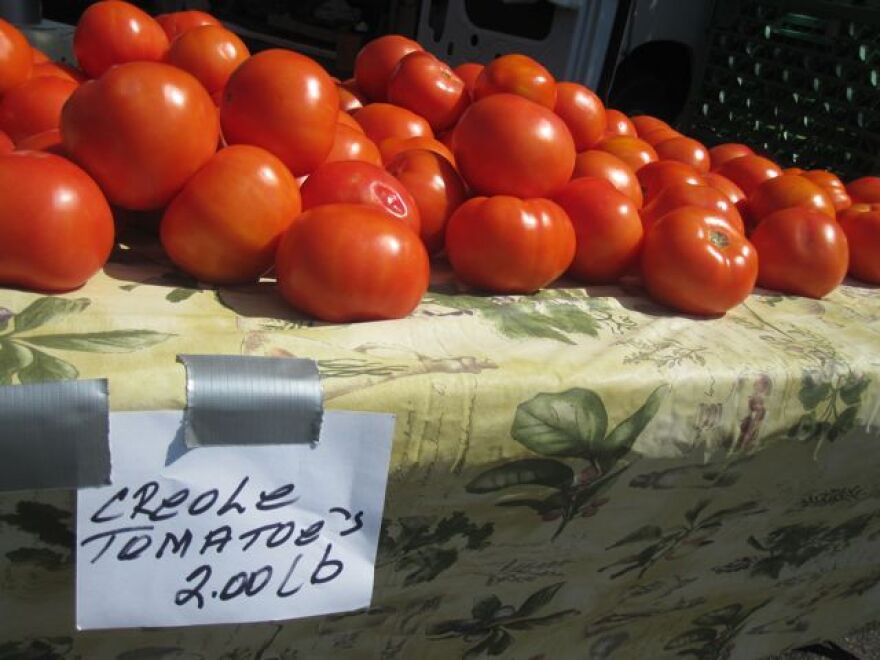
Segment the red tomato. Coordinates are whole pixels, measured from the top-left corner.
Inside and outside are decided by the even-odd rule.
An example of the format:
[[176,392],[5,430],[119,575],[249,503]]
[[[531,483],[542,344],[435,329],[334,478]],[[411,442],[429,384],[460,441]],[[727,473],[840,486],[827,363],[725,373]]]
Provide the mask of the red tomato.
[[649,130],[639,135],[639,138],[656,148],[660,143],[670,140],[685,137],[678,132],[670,128],[659,127],[652,130]]
[[217,149],[219,134],[217,110],[204,88],[190,75],[169,65],[152,62],[134,62],[116,66],[99,79],[82,84],[68,100],[62,111],[61,130],[64,147],[71,157],[93,176],[113,204],[132,210],[158,209],[167,204],[197,170],[208,161]]
[[728,161],[743,156],[754,155],[753,150],[745,144],[737,143],[723,143],[715,146],[709,149],[711,171],[715,171]]
[[658,118],[648,115],[637,115],[629,118],[637,133],[637,137],[641,137],[650,132],[658,129],[673,130],[668,123]]
[[700,173],[708,173],[710,164],[708,150],[699,142],[691,138],[681,136],[659,142],[655,147],[658,157],[663,160],[669,160],[682,162],[692,166]]
[[630,198],[620,192],[606,180],[595,178],[581,178],[570,181],[553,199],[565,210],[574,228],[576,237],[576,251],[568,272],[575,278],[588,283],[600,283],[615,282],[630,269],[638,257],[643,237],[643,229],[637,208]]
[[404,138],[422,136],[433,137],[433,131],[425,119],[411,111],[391,104],[383,103],[372,103],[354,112],[353,116],[361,126],[368,137],[378,144],[389,138]]
[[703,175],[706,184],[725,194],[734,205],[738,204],[741,200],[745,199],[745,195],[739,187],[729,179],[715,172],[710,172]]
[[370,101],[385,101],[387,97],[387,86],[392,73],[401,59],[411,52],[424,50],[419,43],[402,36],[393,34],[379,37],[367,43],[356,56],[354,68],[354,78],[358,87]]
[[523,97],[511,94],[494,94],[476,102],[466,110],[454,132],[453,151],[458,168],[467,183],[480,194],[493,195],[512,195],[526,198],[552,195],[571,178],[576,154],[572,137],[563,121],[552,111]]
[[748,209],[754,220],[759,222],[766,216],[776,211],[797,206],[817,210],[832,218],[836,217],[832,202],[824,190],[804,177],[797,175],[783,175],[769,179],[756,188],[748,198]]
[[405,224],[418,234],[420,230],[420,221],[419,210],[414,198],[400,181],[380,167],[360,161],[338,161],[324,164],[312,173],[301,187],[303,209],[307,210],[323,205],[343,203],[372,205]]
[[34,47],[31,47],[32,59],[33,64],[45,63],[50,61],[50,58],[42,51]]
[[292,51],[271,49],[250,57],[235,70],[224,89],[220,112],[224,136],[229,144],[242,143],[263,147],[280,158],[296,177],[307,174],[325,160],[333,145],[339,109],[339,99],[336,87],[329,76],[316,61]]
[[863,281],[875,284],[880,283],[880,210],[870,210],[858,213],[842,213],[838,218],[840,226],[847,238],[849,249],[849,274]]
[[616,189],[630,198],[638,209],[642,208],[643,202],[643,192],[639,181],[632,169],[618,157],[604,151],[596,150],[588,150],[577,155],[572,178],[591,177],[603,179],[612,184]]
[[0,96],[26,80],[30,75],[33,63],[32,51],[25,36],[16,28],[4,20],[0,18]]
[[166,62],[193,74],[211,94],[222,90],[233,72],[249,55],[247,47],[237,35],[221,26],[205,25],[189,30],[174,41],[167,54]]
[[806,171],[801,168],[796,167],[792,167],[781,170],[783,175],[802,175]]
[[606,135],[613,135],[637,137],[637,132],[633,123],[625,114],[618,110],[610,108],[606,108]]
[[0,130],[0,154],[4,154],[10,152],[15,148],[14,144],[7,134],[4,131]]
[[336,129],[333,146],[324,163],[340,161],[363,161],[380,167],[383,162],[379,149],[362,131],[353,129],[342,123],[338,123]]
[[52,76],[73,82],[80,83],[84,82],[89,79],[80,71],[70,66],[61,63],[49,62],[34,64],[31,73],[31,79],[48,76]]
[[503,195],[492,197],[477,197],[466,202],[458,208],[449,220],[446,233],[446,252],[456,276],[465,283],[483,290],[501,293],[531,293],[551,283],[564,273],[571,263],[575,253],[576,241],[574,228],[564,210],[548,199],[520,199]]
[[846,185],[846,189],[853,203],[880,203],[880,177],[871,176],[867,176],[855,180]]
[[18,152],[0,156],[0,245],[0,284],[44,291],[67,291],[81,286],[106,263],[114,243],[114,225],[111,210],[97,185],[86,173],[66,159],[50,154],[34,152]]
[[717,169],[717,173],[727,178],[739,187],[746,196],[750,195],[756,188],[767,180],[781,175],[781,168],[770,160],[756,155],[745,155],[727,161]]
[[849,253],[846,236],[835,220],[826,214],[810,208],[794,207],[777,211],[764,217],[750,237],[758,253],[760,266],[758,280],[760,286],[773,290],[816,298],[823,298],[842,282],[847,272],[849,261]]
[[31,78],[4,95],[0,101],[0,127],[17,144],[25,138],[53,129],[59,128],[62,107],[77,88],[78,83],[55,77]]
[[554,111],[563,119],[570,131],[574,140],[576,149],[579,152],[593,148],[603,137],[606,125],[605,108],[599,97],[585,86],[568,82],[557,83],[557,97]]
[[414,149],[400,153],[387,163],[387,171],[400,181],[413,197],[419,212],[420,222],[420,235],[429,253],[434,254],[442,250],[444,243],[445,229],[450,216],[465,200],[467,196],[464,183],[454,168],[446,158],[426,149]]
[[80,67],[91,77],[96,78],[100,76],[113,65],[138,61],[161,61],[169,48],[168,38],[159,23],[139,8],[129,3],[118,0],[103,0],[90,5],[82,14],[75,30],[73,44],[74,52]]
[[282,239],[276,258],[276,272],[281,295],[294,307],[310,315],[329,322],[350,322],[401,318],[409,314],[418,304],[427,289],[429,278],[429,264],[427,252],[417,234],[375,207],[361,204],[331,204],[306,211],[294,221]]
[[610,153],[620,158],[636,172],[649,163],[657,161],[658,157],[656,151],[648,144],[639,138],[614,135],[604,139],[597,145],[597,149]]
[[842,181],[836,175],[829,171],[821,170],[813,170],[802,173],[802,176],[822,188],[830,199],[836,212],[846,210],[852,206],[852,201]]
[[453,69],[454,73],[464,82],[466,91],[469,96],[473,99],[473,92],[477,79],[484,68],[484,65],[476,63],[463,63]]
[[442,131],[454,125],[470,102],[470,97],[466,92],[464,83],[448,65],[426,51],[414,51],[401,59],[390,76],[387,87],[387,94],[390,102],[414,112],[427,120],[433,131]]
[[684,206],[692,206],[706,209],[713,212],[727,220],[731,226],[741,233],[745,233],[744,223],[735,205],[722,193],[715,189],[705,185],[693,185],[686,182],[678,182],[665,187],[643,210],[641,216],[646,232],[650,230],[651,226],[658,220],[668,213]]
[[555,79],[547,69],[530,57],[520,54],[507,54],[495,59],[485,66],[475,82],[473,93],[474,100],[479,100],[490,95],[502,93],[518,95],[551,109],[555,107],[557,92]]
[[167,13],[156,16],[156,21],[160,24],[170,43],[188,31],[197,27],[208,25],[220,26],[222,24],[216,18],[206,12],[194,10]]
[[637,177],[642,189],[646,203],[651,201],[668,186],[681,183],[693,186],[703,185],[705,182],[702,175],[690,165],[676,161],[657,161],[644,166],[637,173]]
[[64,157],[67,157],[63,147],[60,130],[56,128],[27,137],[20,141],[16,146],[16,150],[21,151],[43,151]]
[[351,115],[344,111],[340,110],[337,116],[337,123],[342,124],[360,133],[365,135],[362,127]]
[[753,289],[758,272],[758,256],[750,242],[721,216],[709,210],[696,207],[681,207],[658,220],[646,234],[642,250],[641,267],[646,287],[653,298],[673,308],[686,313],[703,316],[720,315],[745,300]]
[[234,145],[220,150],[191,178],[165,211],[160,226],[160,237],[166,252],[173,262],[183,270],[204,282],[223,284],[254,282],[271,268],[281,236],[301,210],[300,194],[296,181],[281,161],[264,149],[247,145]]
[[340,110],[344,111],[347,113],[353,112],[367,104],[367,101],[360,91],[356,89],[354,79],[349,79],[337,85],[337,89],[339,94],[340,104]]
[[447,159],[450,163],[454,165],[455,161],[453,154],[447,146],[438,140],[429,137],[421,136],[407,138],[389,138],[383,141],[379,146],[383,162],[388,163],[392,160],[399,154],[405,151],[416,149],[422,149],[431,151]]

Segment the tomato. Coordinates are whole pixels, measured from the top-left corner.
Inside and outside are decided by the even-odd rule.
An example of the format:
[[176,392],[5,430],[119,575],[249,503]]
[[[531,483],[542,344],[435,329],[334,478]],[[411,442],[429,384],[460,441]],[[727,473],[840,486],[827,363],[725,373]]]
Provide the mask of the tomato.
[[756,155],[745,155],[727,161],[716,170],[718,174],[726,177],[740,188],[746,196],[750,195],[756,188],[767,180],[781,175],[781,168],[770,160]]
[[677,161],[658,161],[650,163],[639,170],[636,175],[643,191],[646,203],[648,203],[667,187],[675,184],[682,183],[694,186],[705,184],[704,177],[691,166]]
[[380,167],[365,162],[355,161],[338,161],[324,164],[311,173],[301,188],[303,209],[306,210],[324,205],[341,203],[364,204],[376,207],[409,227],[418,235],[420,228],[420,217],[418,208],[414,198],[400,181]]
[[760,265],[758,283],[762,287],[777,291],[816,298],[823,298],[842,282],[848,270],[849,254],[846,235],[837,222],[826,214],[811,208],[793,207],[780,210],[765,216],[750,237],[758,253]]
[[708,150],[699,142],[691,138],[681,136],[659,142],[655,147],[658,157],[663,160],[669,160],[682,162],[692,166],[700,173],[708,173],[710,164]]
[[783,175],[803,175],[806,171],[801,168],[796,167],[792,167],[781,170]]
[[157,15],[156,20],[165,32],[169,42],[173,42],[176,38],[195,28],[206,25],[221,26],[220,21],[206,12],[194,10],[180,11]]
[[476,63],[463,63],[454,68],[453,72],[464,82],[466,93],[473,99],[473,91],[476,84],[476,80],[484,69],[484,65]]
[[16,150],[21,151],[43,151],[64,157],[68,157],[63,147],[60,130],[56,128],[44,132],[35,134],[21,140],[16,146]]
[[725,194],[731,202],[735,205],[745,198],[745,195],[739,187],[729,179],[715,172],[710,172],[703,175],[706,184]]
[[89,79],[79,70],[62,63],[48,62],[34,64],[31,73],[31,79],[48,76],[52,76],[78,83],[84,82]]
[[606,107],[606,135],[610,136],[615,135],[637,137],[637,132],[633,123],[625,114],[618,110]]
[[234,145],[220,150],[191,178],[165,211],[160,224],[160,239],[169,258],[180,268],[203,282],[226,284],[254,282],[271,268],[281,236],[302,210],[297,182],[280,160],[264,149],[248,145]]
[[466,202],[458,208],[449,220],[446,233],[446,252],[456,276],[463,282],[476,288],[499,293],[531,293],[549,284],[562,275],[571,264],[575,253],[576,243],[575,231],[570,220],[563,209],[548,199],[523,199],[503,195],[491,197],[477,197]]
[[455,129],[453,140],[453,151],[458,168],[467,183],[481,195],[512,195],[526,198],[552,195],[571,178],[576,154],[572,137],[563,121],[552,111],[521,96],[510,94],[494,94],[476,102],[467,109]]
[[643,229],[638,210],[630,198],[619,191],[606,180],[586,177],[572,180],[553,198],[566,212],[574,228],[576,239],[576,251],[568,272],[572,276],[587,283],[600,283],[615,282],[635,264],[639,254],[643,237]]
[[388,103],[372,103],[354,112],[353,116],[370,138],[379,145],[387,138],[404,138],[422,136],[433,137],[433,131],[426,120],[412,111]]
[[852,201],[842,181],[836,175],[829,171],[823,170],[812,170],[801,173],[801,176],[816,184],[823,189],[830,199],[836,212],[846,210],[852,206]]
[[387,86],[392,73],[402,58],[411,52],[424,50],[419,43],[403,36],[391,34],[379,37],[367,43],[359,52],[356,57],[354,67],[354,78],[358,87],[370,101],[385,101],[387,97]]
[[754,287],[758,272],[758,255],[751,243],[724,218],[712,211],[696,207],[682,207],[665,215],[654,224],[646,234],[642,248],[641,267],[646,287],[651,296],[660,302],[685,313],[703,316],[720,315],[745,300]]
[[643,202],[643,194],[640,183],[632,169],[618,157],[606,152],[598,150],[588,150],[577,155],[572,178],[591,177],[603,179],[609,182],[619,191],[631,199],[638,209],[642,208]]
[[657,145],[663,142],[670,140],[684,137],[682,134],[670,128],[659,127],[640,134],[638,137],[646,142],[656,149]]
[[60,126],[61,108],[79,85],[74,82],[55,77],[41,77],[28,80],[6,93],[0,101],[0,127],[16,144],[26,138]]
[[454,165],[455,161],[453,154],[447,146],[436,139],[424,136],[418,136],[409,138],[389,138],[385,140],[379,145],[379,149],[382,155],[382,160],[387,163],[394,159],[397,155],[405,151],[416,149],[423,149],[431,151],[443,157]]
[[81,16],[74,33],[73,48],[79,66],[92,78],[98,78],[113,65],[138,61],[161,61],[169,48],[169,40],[160,24],[146,13],[132,4],[118,0],[103,0],[90,5]]
[[270,48],[249,58],[234,71],[224,90],[220,113],[224,136],[229,144],[242,143],[263,147],[280,158],[295,176],[307,175],[326,159],[333,145],[339,109],[339,99],[336,86],[321,66],[312,59],[291,51]]
[[427,252],[417,234],[375,207],[359,204],[331,204],[306,211],[294,221],[282,239],[276,258],[276,271],[280,293],[294,307],[314,317],[331,322],[365,321],[402,318],[415,309],[427,289],[429,278],[429,264]]
[[685,182],[678,182],[665,187],[643,210],[641,216],[646,232],[658,220],[668,213],[684,206],[692,206],[706,209],[713,212],[727,220],[731,226],[741,233],[745,233],[744,223],[736,207],[727,196],[715,189],[705,185],[695,185]]
[[78,167],[66,159],[50,154],[35,152],[17,152],[0,156],[0,245],[0,284],[44,291],[67,291],[81,286],[106,263],[114,243],[114,227],[112,214],[105,198],[93,180]]
[[403,57],[394,69],[388,81],[387,94],[390,102],[414,112],[427,120],[433,131],[442,131],[454,125],[470,102],[470,97],[466,92],[464,83],[448,65],[426,51],[415,51]]
[[353,89],[354,83],[354,79],[349,79],[337,85],[337,90],[339,94],[340,104],[339,106],[341,110],[347,113],[353,112],[367,104],[366,98],[358,90]]
[[211,94],[222,90],[233,72],[249,55],[247,47],[237,35],[221,26],[205,25],[189,30],[174,41],[167,54],[166,61],[171,64],[188,72],[195,76]]
[[115,66],[99,79],[85,83],[76,90],[62,110],[61,131],[65,151],[96,180],[112,203],[131,210],[157,209],[166,205],[196,171],[209,160],[216,150],[219,138],[218,114],[211,98],[197,80],[187,73],[166,64],[151,62],[134,62]]
[[467,197],[464,183],[458,173],[446,158],[432,151],[424,149],[402,151],[387,163],[387,171],[400,181],[413,197],[419,212],[420,222],[419,233],[429,253],[434,254],[443,249],[445,229],[451,214],[464,202]]
[[12,151],[15,147],[14,143],[4,131],[0,130],[0,154],[4,154]]
[[849,249],[849,274],[863,281],[875,284],[880,284],[880,208],[859,213],[842,214],[838,218],[840,226],[847,238]]
[[337,123],[342,124],[360,133],[365,135],[363,128],[361,126],[351,115],[344,111],[340,110],[337,116]]
[[710,163],[711,170],[715,171],[728,161],[737,158],[741,156],[754,155],[753,150],[745,144],[737,143],[724,143],[715,146],[709,149]]
[[648,115],[637,115],[629,118],[637,133],[637,137],[641,137],[650,132],[658,129],[673,130],[668,123],[656,117]]
[[557,83],[557,97],[554,111],[563,119],[570,131],[574,140],[576,149],[579,152],[593,148],[603,137],[606,125],[605,108],[599,97],[585,86],[568,82]]
[[832,202],[824,190],[804,177],[797,175],[783,175],[768,180],[758,186],[748,198],[748,209],[754,220],[759,222],[766,216],[776,211],[797,206],[817,210],[834,219],[835,212]]
[[0,97],[9,90],[23,82],[29,77],[33,64],[32,52],[27,40],[21,32],[11,24],[0,18]]
[[626,163],[636,172],[649,163],[657,161],[658,157],[656,151],[648,144],[641,139],[629,136],[610,136],[603,139],[596,148],[617,156]]
[[34,65],[41,63],[49,62],[50,58],[42,51],[34,47],[31,47],[32,61]]
[[867,176],[854,180],[846,185],[846,190],[850,196],[853,203],[880,203],[880,177],[871,176]]
[[379,149],[363,132],[351,128],[343,123],[338,123],[335,132],[334,142],[330,152],[324,162],[349,161],[363,161],[380,167],[383,162]]
[[549,71],[534,59],[522,54],[508,54],[496,58],[486,65],[475,82],[473,93],[474,100],[480,100],[490,95],[502,93],[518,95],[551,109],[556,105],[557,92],[555,79]]

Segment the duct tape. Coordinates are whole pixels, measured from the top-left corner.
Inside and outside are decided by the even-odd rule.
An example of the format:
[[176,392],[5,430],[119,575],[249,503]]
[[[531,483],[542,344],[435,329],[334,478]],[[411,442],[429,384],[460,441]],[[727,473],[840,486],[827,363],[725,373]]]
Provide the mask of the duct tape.
[[59,488],[77,488],[110,484],[109,415],[108,382],[104,379],[1,386],[0,391],[0,491]]
[[317,365],[313,360],[286,358],[216,355],[179,355],[178,360],[184,364],[187,374],[187,406],[184,417],[184,436],[187,447],[223,445],[260,445],[267,444],[318,443],[323,415],[323,397]]

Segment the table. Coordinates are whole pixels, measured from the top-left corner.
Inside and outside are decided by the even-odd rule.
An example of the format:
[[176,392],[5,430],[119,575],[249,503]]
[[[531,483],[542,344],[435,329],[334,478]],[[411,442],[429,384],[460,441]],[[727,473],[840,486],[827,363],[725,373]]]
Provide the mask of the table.
[[822,301],[759,292],[721,319],[699,320],[673,315],[648,300],[637,286],[576,288],[564,286],[528,297],[491,297],[457,292],[452,279],[441,271],[421,306],[404,321],[329,326],[298,316],[284,305],[270,284],[206,290],[168,266],[154,241],[133,238],[87,287],[60,297],[0,289],[0,382],[109,376],[112,410],[180,409],[185,401],[184,370],[174,359],[181,352],[310,357],[318,360],[329,408],[394,412],[397,425],[372,607],[368,611],[281,623],[201,628],[78,633],[73,630],[73,494],[54,491],[5,494],[0,506],[0,658],[426,658],[754,658],[839,634],[876,618],[880,601],[880,455],[876,428],[880,397],[880,292],[849,282]]

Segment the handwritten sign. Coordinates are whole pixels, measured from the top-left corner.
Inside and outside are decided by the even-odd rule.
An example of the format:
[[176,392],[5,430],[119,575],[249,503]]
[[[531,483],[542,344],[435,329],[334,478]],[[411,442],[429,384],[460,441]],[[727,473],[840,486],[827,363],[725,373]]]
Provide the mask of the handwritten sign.
[[393,431],[393,416],[367,413],[326,412],[319,443],[315,447],[306,444],[215,447],[187,450],[180,430],[181,412],[161,412],[111,414],[112,486],[78,490],[77,515],[77,626],[80,630],[128,627],[155,627],[271,621],[353,610],[369,606]]

